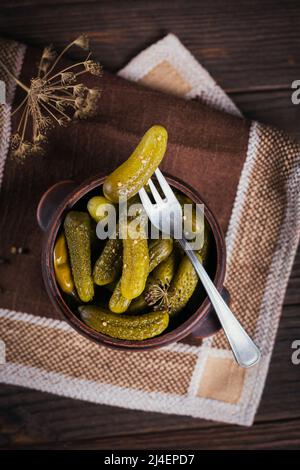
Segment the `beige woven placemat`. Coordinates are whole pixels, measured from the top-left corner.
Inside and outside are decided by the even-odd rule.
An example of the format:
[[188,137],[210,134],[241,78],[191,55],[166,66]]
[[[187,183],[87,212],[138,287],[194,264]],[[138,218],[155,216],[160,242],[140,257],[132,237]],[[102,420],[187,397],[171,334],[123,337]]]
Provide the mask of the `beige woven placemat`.
[[[124,407],[185,415],[244,425],[252,424],[262,393],[277,330],[282,304],[300,233],[300,201],[299,197],[300,177],[300,146],[289,140],[283,133],[257,123],[251,123],[247,156],[240,180],[226,240],[228,249],[227,284],[232,296],[232,307],[262,350],[262,360],[258,365],[248,370],[241,369],[235,363],[222,332],[204,342],[200,348],[179,343],[148,353],[113,351],[92,343],[79,335],[64,322],[19,312],[0,309],[0,337],[6,343],[7,363],[0,367],[0,381],[29,387],[75,398]],[[210,76],[173,35],[169,35],[140,54],[119,73],[122,77],[187,98],[196,98],[224,111],[239,115],[238,109]],[[0,122],[1,145],[0,150],[0,167],[3,171],[10,131],[9,124],[10,106],[1,109]],[[16,44],[11,56],[11,69],[18,75],[25,50]]]

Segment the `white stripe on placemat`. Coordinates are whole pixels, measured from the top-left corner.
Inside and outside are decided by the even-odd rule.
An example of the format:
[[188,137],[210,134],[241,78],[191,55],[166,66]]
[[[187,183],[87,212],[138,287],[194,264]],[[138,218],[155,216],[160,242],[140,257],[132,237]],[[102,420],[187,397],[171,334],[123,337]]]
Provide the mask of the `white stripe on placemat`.
[[37,390],[96,403],[138,410],[153,411],[169,414],[182,415],[235,424],[239,424],[250,425],[252,421],[241,423],[241,416],[243,416],[243,407],[239,405],[224,404],[215,400],[201,398],[187,395],[183,396],[153,392],[145,392],[138,390],[123,388],[113,385],[98,383],[91,381],[80,379],[67,377],[61,374],[42,370],[37,368],[11,363],[7,363],[0,367],[0,381],[4,383],[32,388]]

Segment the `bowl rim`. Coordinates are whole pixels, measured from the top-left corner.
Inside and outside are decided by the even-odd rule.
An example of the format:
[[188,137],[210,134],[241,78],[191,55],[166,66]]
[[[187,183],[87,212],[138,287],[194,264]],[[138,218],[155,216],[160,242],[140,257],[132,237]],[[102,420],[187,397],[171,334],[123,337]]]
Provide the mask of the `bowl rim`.
[[[152,338],[141,341],[132,341],[113,338],[98,332],[89,327],[80,320],[66,303],[63,297],[56,281],[53,264],[53,253],[54,245],[64,217],[69,210],[83,197],[96,188],[102,186],[107,175],[99,174],[85,180],[84,182],[74,188],[57,207],[54,212],[44,237],[42,249],[42,273],[47,293],[54,307],[75,330],[83,335],[99,344],[103,344],[109,347],[128,350],[145,350],[158,348],[178,341],[188,336],[205,318],[208,314],[212,306],[207,295],[203,301],[194,313],[185,321],[169,332]],[[216,270],[214,278],[214,284],[220,292],[222,288],[225,276],[226,262],[226,250],[224,236],[215,216],[201,196],[198,191],[182,180],[167,173],[163,172],[169,184],[179,190],[190,198],[195,203],[199,203],[204,205],[204,209],[205,217],[209,224],[213,235],[216,247]]]

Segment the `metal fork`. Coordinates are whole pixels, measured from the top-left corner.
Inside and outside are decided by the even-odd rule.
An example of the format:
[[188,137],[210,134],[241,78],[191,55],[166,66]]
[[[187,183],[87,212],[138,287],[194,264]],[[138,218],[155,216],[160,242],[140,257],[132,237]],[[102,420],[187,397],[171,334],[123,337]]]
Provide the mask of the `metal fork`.
[[[239,365],[246,368],[253,366],[260,360],[260,351],[243,328],[221,296],[187,240],[183,237],[177,240],[186,253],[193,265],[203,285],[219,319],[226,335],[236,360]],[[161,171],[157,168],[155,174],[164,196],[162,197],[151,179],[148,182],[155,203],[152,203],[144,187],[139,192],[143,206],[152,224],[158,229],[164,233],[173,236],[180,232],[182,227],[182,208],[173,191],[167,182]]]

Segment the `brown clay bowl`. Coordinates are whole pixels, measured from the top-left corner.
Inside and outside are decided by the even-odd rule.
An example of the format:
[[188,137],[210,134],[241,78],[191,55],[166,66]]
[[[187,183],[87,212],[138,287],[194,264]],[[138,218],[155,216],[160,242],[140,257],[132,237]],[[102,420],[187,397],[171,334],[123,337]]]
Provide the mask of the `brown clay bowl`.
[[[109,347],[130,350],[143,350],[161,347],[181,340],[191,344],[199,344],[199,339],[210,335],[219,330],[220,326],[209,299],[200,283],[184,310],[179,316],[177,323],[159,336],[142,341],[128,341],[115,339],[97,332],[83,323],[77,315],[76,309],[65,295],[61,293],[55,278],[53,263],[53,250],[57,236],[60,231],[67,212],[72,209],[85,210],[87,201],[90,197],[99,193],[99,189],[106,178],[102,176],[96,176],[77,186],[73,181],[63,181],[50,188],[41,198],[37,211],[37,219],[40,226],[45,232],[42,251],[42,274],[47,292],[57,312],[76,330],[88,338],[98,343]],[[226,253],[224,238],[218,223],[208,206],[204,204],[205,217],[211,231],[211,246],[206,268],[215,285],[224,298],[228,299],[228,294],[223,285],[225,275]],[[169,184],[187,196],[195,203],[202,204],[204,203],[199,193],[185,183],[176,178],[166,175]]]

